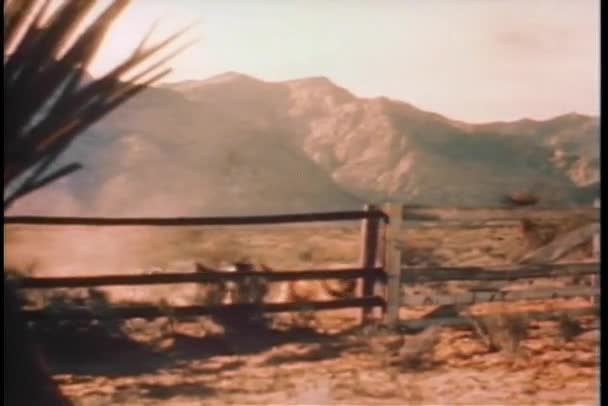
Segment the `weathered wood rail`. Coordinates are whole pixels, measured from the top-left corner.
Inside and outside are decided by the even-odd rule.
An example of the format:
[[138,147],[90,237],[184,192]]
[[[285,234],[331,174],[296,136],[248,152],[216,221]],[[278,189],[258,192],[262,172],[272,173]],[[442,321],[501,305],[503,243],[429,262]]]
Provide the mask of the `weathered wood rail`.
[[163,227],[188,226],[225,226],[260,225],[294,223],[358,220],[367,219],[381,219],[388,222],[388,218],[382,211],[365,209],[358,211],[342,211],[318,213],[287,214],[281,215],[242,216],[222,217],[188,217],[166,218],[117,218],[67,217],[19,216],[4,217],[4,224],[63,226],[69,225],[76,226],[159,226]]
[[585,218],[594,221],[600,220],[600,207],[580,207],[565,209],[531,208],[453,208],[431,207],[413,207],[403,206],[403,221],[436,222],[448,223],[451,221],[489,222],[494,221],[517,221],[526,218],[535,218],[541,220],[551,220],[562,219],[565,214]]
[[454,305],[469,305],[481,303],[500,302],[512,302],[528,300],[546,300],[550,299],[580,297],[599,296],[601,290],[596,287],[576,287],[554,288],[527,290],[495,291],[475,291],[462,293],[452,294],[414,295],[403,295],[400,304],[403,306],[420,306],[435,305],[439,306]]
[[[231,272],[217,271],[131,275],[126,274],[73,277],[20,278],[17,283],[21,289],[45,289],[111,286],[189,283],[216,283],[226,281],[237,281],[252,277],[258,277],[270,282],[306,280],[341,279],[363,278],[361,297],[335,300],[280,303],[269,303],[166,307],[160,310],[157,306],[130,306],[114,307],[110,313],[115,318],[148,318],[172,316],[189,316],[230,313],[255,309],[266,313],[308,310],[326,310],[357,307],[362,309],[363,322],[368,321],[375,307],[386,308],[385,299],[374,294],[375,283],[386,279],[383,267],[377,266],[379,229],[382,221],[389,222],[388,216],[373,205],[366,205],[363,210],[256,216],[177,218],[113,218],[17,216],[4,218],[4,224],[55,226],[120,226],[165,227],[258,225],[361,220],[361,268],[284,271]],[[62,312],[61,317],[69,319],[93,318],[102,317],[86,309],[69,309]],[[33,321],[57,316],[51,310],[27,310],[24,315]]]
[[562,219],[565,213],[571,216],[592,221],[599,221],[600,217],[599,207],[581,207],[569,209],[517,208],[510,209],[492,208],[427,208],[419,207],[409,208],[406,205],[403,220],[407,225],[408,229],[425,228],[451,228],[470,229],[510,227],[517,226],[520,220],[527,218],[533,218],[537,220],[549,222]]
[[591,275],[595,275],[599,273],[599,263],[595,262],[591,263],[569,263],[534,265],[521,265],[485,267],[450,267],[442,268],[438,267],[422,268],[408,268],[402,267],[401,282],[406,283],[440,282],[453,281],[512,281],[521,279],[568,277]]
[[31,277],[20,278],[17,282],[19,287],[30,289],[83,288],[88,287],[141,285],[195,283],[210,283],[226,281],[233,281],[237,282],[252,277],[258,277],[270,282],[306,280],[349,279],[365,277],[371,275],[375,279],[384,280],[385,276],[382,267],[371,267],[369,268],[321,269],[315,270],[274,271],[268,272],[254,271],[245,273],[218,271],[179,273],[135,274],[122,274],[75,277]]
[[[473,317],[466,315],[451,317],[437,317],[420,319],[402,320],[397,327],[407,330],[416,330],[423,329],[429,326],[436,325],[465,328],[471,328],[472,324],[471,320]],[[573,309],[562,309],[558,311],[519,311],[509,312],[509,315],[520,315],[529,320],[555,320],[561,315],[567,315],[571,317],[594,316],[599,316],[599,307],[595,306],[590,306],[585,308]]]

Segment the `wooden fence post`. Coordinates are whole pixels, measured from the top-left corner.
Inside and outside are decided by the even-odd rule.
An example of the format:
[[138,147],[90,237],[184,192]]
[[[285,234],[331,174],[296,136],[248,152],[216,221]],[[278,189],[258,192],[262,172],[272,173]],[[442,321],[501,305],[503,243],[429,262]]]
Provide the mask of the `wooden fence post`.
[[[598,231],[593,237],[592,244],[593,254],[593,258],[601,262],[601,254],[600,239],[601,231]],[[591,279],[592,287],[599,287],[600,283],[599,278],[601,278],[601,267],[599,267],[600,276],[594,275]],[[599,298],[595,294],[592,298],[592,303],[595,305],[599,304]],[[599,199],[595,199],[593,206],[599,209],[601,206]]]
[[[379,218],[362,219],[361,228],[361,245],[360,260],[362,268],[372,268],[376,266],[378,242]],[[375,275],[370,272],[370,276],[363,278],[362,293],[363,297],[373,296],[374,292],[375,279]],[[373,307],[362,307],[362,324],[367,323],[371,318],[373,311]],[[376,206],[372,205],[366,204],[363,209],[368,212],[373,212],[378,210]]]
[[398,239],[401,228],[402,220],[402,205],[395,203],[389,203],[385,205],[385,211],[389,218],[389,223],[386,229],[384,247],[384,269],[387,274],[386,299],[387,303],[387,307],[385,323],[390,328],[396,328],[399,321],[399,313],[401,302],[401,251],[398,245]]

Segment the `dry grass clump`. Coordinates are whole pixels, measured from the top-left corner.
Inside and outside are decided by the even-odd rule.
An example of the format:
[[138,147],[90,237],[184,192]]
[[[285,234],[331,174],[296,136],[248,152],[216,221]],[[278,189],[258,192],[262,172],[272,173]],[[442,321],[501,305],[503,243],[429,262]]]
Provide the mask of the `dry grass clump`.
[[382,359],[386,367],[392,367],[396,366],[407,369],[415,369],[432,363],[437,345],[440,343],[440,337],[441,327],[436,325],[427,328],[419,334],[411,336],[405,336],[401,335],[395,336],[382,335],[374,337],[368,338],[370,349]]
[[558,322],[558,327],[560,334],[564,341],[568,342],[572,340],[578,336],[583,333],[583,329],[581,325],[577,319],[563,312],[559,317]]
[[[29,323],[29,329],[44,352],[46,356],[63,360],[74,360],[95,359],[108,352],[123,351],[129,351],[139,348],[137,343],[133,340],[126,322],[115,316],[112,306],[105,293],[94,289],[89,289],[83,292],[55,292],[36,298],[45,300],[44,310],[46,318]],[[70,314],[86,316],[82,318],[76,317],[69,317]]]
[[557,232],[562,233],[566,233],[588,225],[593,223],[597,221],[596,219],[590,218],[584,215],[569,215],[560,221],[556,228],[557,228]]
[[498,314],[494,315],[489,315],[471,318],[472,323],[477,333],[484,343],[489,351],[493,352],[500,351],[513,355],[519,354],[522,341],[528,336],[529,320],[527,316],[522,314]]
[[431,326],[426,329],[417,335],[406,339],[403,347],[399,350],[398,357],[400,365],[406,368],[418,368],[433,361],[435,350],[440,341],[440,336],[441,326]]
[[303,262],[309,263],[313,261],[314,258],[312,249],[310,248],[305,248],[299,252],[298,255],[298,259]]
[[[559,224],[548,224],[541,221],[534,221],[527,218],[520,220],[520,231],[526,245],[526,249],[536,249],[550,243],[560,236],[568,233],[580,228],[589,225],[595,221],[584,216],[569,216],[560,220]],[[583,244],[586,250],[590,252],[592,248],[591,241]]]
[[[105,293],[94,289],[88,289],[85,295],[79,295],[75,294],[71,295],[66,292],[53,293],[42,298],[46,303],[45,310],[49,316],[48,323],[40,323],[40,327],[46,328],[48,324],[52,324],[52,330],[61,331],[63,335],[71,330],[75,331],[85,328],[99,332],[103,332],[109,336],[122,335],[121,329],[122,321],[114,317],[112,306]],[[90,313],[90,318],[82,320],[63,320],[64,315],[74,311],[81,311]]]
[[520,225],[520,230],[525,243],[526,250],[531,250],[539,248],[544,245],[550,242],[555,236],[555,230],[550,230],[548,232],[542,228],[540,224],[529,219],[526,218],[521,220]]

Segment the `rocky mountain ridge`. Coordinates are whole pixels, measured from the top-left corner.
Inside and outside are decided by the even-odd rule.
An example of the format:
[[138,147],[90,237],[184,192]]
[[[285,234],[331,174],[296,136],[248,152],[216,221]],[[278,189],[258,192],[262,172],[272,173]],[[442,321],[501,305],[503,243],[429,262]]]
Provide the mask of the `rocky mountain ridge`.
[[31,214],[132,216],[151,215],[229,215],[334,210],[358,207],[364,202],[401,201],[405,203],[441,206],[497,206],[502,194],[531,189],[541,197],[541,204],[552,206],[588,204],[599,191],[599,118],[570,113],[544,121],[524,120],[483,124],[469,124],[418,109],[410,104],[385,98],[359,98],[323,77],[276,82],[266,82],[241,74],[230,72],[205,80],[167,84],[149,89],[107,117],[71,146],[57,164],[78,161],[84,163],[85,169],[20,201],[10,212]]

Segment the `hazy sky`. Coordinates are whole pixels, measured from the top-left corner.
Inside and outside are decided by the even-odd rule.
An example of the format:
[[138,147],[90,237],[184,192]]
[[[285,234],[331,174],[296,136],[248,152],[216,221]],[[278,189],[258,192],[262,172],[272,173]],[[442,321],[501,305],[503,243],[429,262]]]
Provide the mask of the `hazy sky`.
[[227,71],[238,71],[270,82],[310,76],[325,76],[361,97],[385,96],[409,102],[421,108],[469,122],[518,119],[528,117],[541,119],[573,111],[588,114],[599,114],[599,0],[206,0],[135,0],[117,23],[95,63],[93,74],[100,74],[126,55],[138,41],[156,18],[163,16],[157,34],[162,35],[195,21],[201,21],[192,34],[201,38],[197,45],[172,62],[175,72],[169,80],[202,79]]

